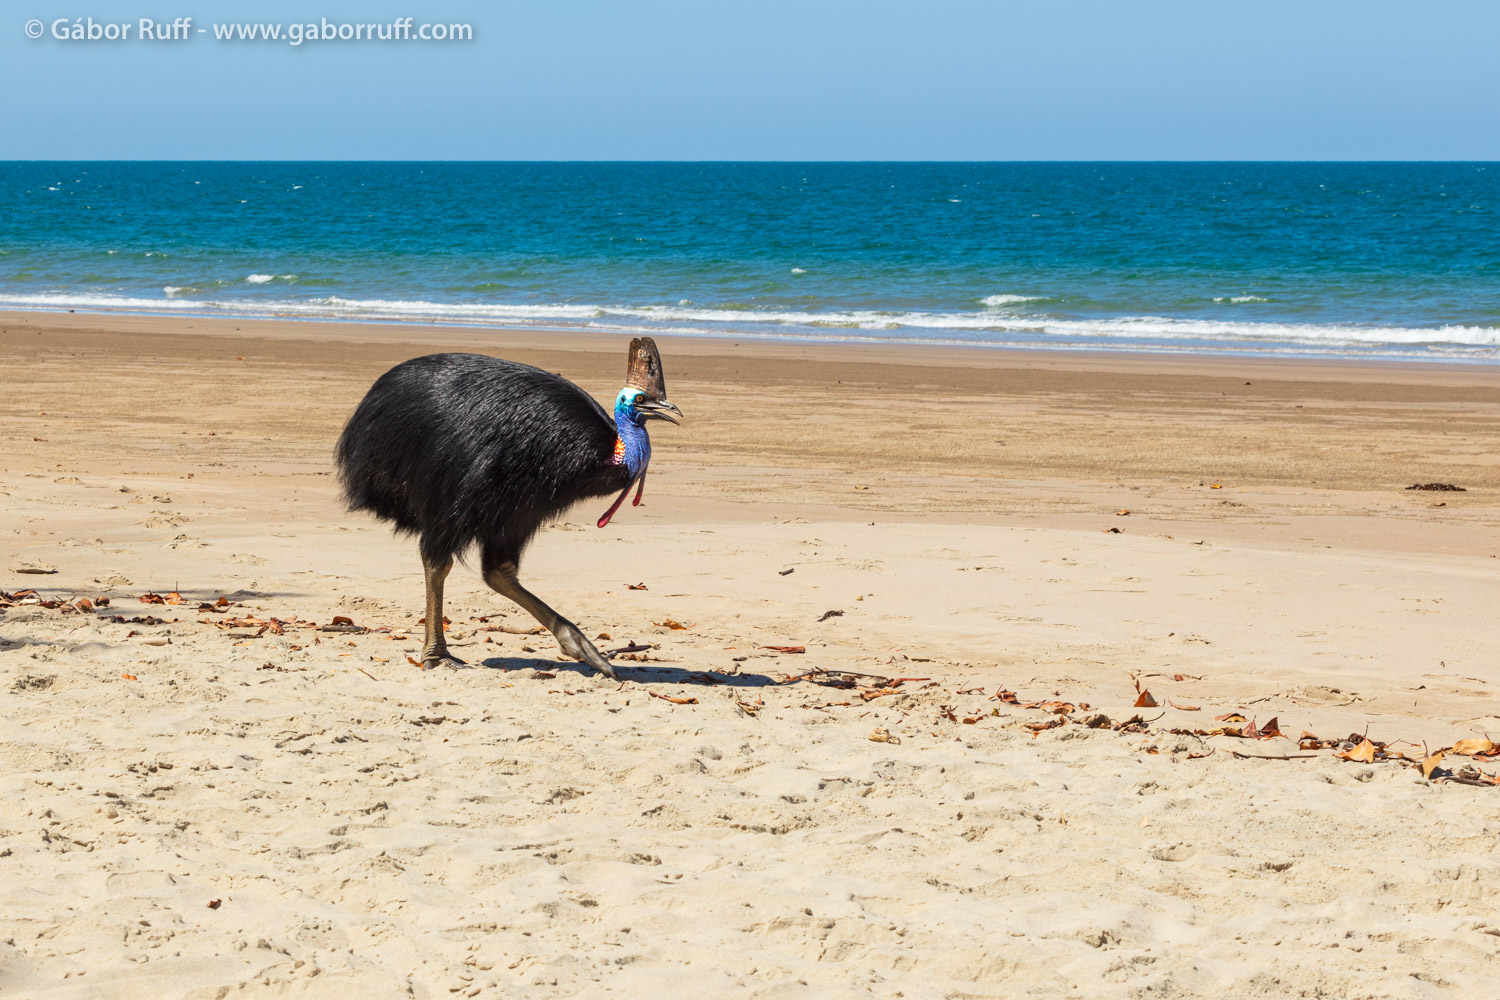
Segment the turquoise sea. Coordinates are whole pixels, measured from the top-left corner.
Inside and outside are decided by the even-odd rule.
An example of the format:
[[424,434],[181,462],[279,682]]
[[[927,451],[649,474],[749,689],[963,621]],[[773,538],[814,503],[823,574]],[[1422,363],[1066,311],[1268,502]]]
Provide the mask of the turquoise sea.
[[614,163],[24,162],[0,162],[0,307],[693,333],[701,335],[1041,347],[1500,361],[1500,163]]

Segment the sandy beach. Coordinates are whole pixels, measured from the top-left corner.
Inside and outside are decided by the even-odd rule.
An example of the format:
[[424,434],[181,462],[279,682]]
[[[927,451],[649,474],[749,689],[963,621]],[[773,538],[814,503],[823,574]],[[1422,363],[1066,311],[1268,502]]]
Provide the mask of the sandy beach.
[[605,401],[619,389],[628,338],[590,333],[0,312],[0,593],[23,594],[0,614],[0,998],[404,997],[1493,997],[1500,966],[1499,759],[1432,752],[1500,732],[1495,618],[1500,592],[1500,367],[660,338],[670,394],[688,420],[656,431],[646,503],[595,529],[605,499],[541,532],[521,569],[528,586],[607,645],[650,647],[621,657],[622,685],[558,659],[554,640],[462,566],[449,579],[450,645],[470,669],[418,670],[422,577],[413,544],[340,505],[330,463],[338,428],[376,376],[402,359],[441,350],[478,350],[562,372]]

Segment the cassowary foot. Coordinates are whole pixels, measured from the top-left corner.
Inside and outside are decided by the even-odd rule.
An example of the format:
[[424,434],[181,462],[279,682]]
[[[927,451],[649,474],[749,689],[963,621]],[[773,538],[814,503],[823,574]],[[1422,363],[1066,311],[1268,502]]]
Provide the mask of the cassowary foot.
[[587,664],[612,679],[619,679],[612,665],[582,633],[577,627],[566,621],[561,621],[553,632],[563,653],[573,659]]
[[446,646],[428,649],[424,652],[421,665],[424,670],[431,669],[444,665],[455,667],[467,667],[466,662],[448,652]]

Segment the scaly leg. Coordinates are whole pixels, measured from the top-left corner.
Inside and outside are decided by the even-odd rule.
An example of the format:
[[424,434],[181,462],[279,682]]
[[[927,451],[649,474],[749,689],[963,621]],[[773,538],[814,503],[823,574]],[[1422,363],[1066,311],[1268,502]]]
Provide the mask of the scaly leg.
[[448,653],[443,627],[443,589],[445,580],[452,567],[451,558],[440,564],[430,562],[424,557],[423,561],[426,589],[426,628],[422,664],[423,669],[435,667],[446,661],[460,665],[464,662]]
[[612,679],[618,679],[613,666],[580,631],[574,624],[561,616],[520,584],[516,574],[516,563],[507,561],[485,572],[485,581],[492,589],[513,601],[529,613],[555,636],[563,652],[574,659],[586,663]]

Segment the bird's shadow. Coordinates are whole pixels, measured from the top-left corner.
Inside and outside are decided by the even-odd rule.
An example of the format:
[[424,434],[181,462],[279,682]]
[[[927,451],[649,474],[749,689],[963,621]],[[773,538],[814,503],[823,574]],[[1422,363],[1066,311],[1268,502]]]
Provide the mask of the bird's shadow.
[[[751,673],[728,674],[709,670],[692,670],[674,667],[658,666],[627,667],[617,663],[614,667],[621,681],[644,684],[717,686],[757,688],[777,685],[781,682],[761,674]],[[542,660],[526,657],[490,657],[478,662],[477,666],[508,671],[531,669],[553,673],[571,672],[586,677],[599,675],[592,667],[582,663]]]

